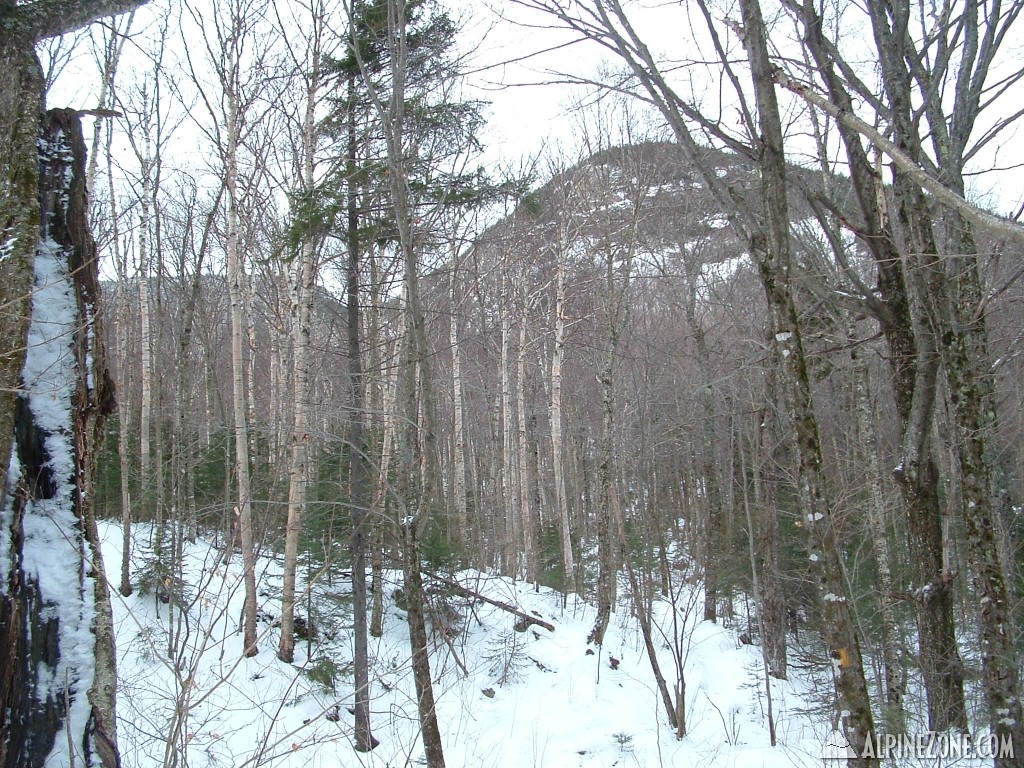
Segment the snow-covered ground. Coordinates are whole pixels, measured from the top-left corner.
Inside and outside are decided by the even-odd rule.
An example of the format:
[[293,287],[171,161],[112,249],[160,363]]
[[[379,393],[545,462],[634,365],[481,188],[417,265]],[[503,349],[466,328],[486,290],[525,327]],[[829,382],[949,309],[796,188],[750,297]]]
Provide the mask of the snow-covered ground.
[[[829,713],[820,711],[811,681],[796,674],[791,681],[771,681],[779,745],[770,746],[764,678],[759,648],[738,642],[739,630],[697,621],[701,597],[687,587],[672,606],[661,603],[655,613],[663,631],[659,657],[670,686],[676,681],[672,645],[685,656],[687,737],[678,741],[668,724],[635,620],[624,605],[614,614],[602,650],[589,654],[586,639],[596,617],[593,606],[550,590],[474,572],[462,572],[460,583],[554,624],[554,633],[535,625],[519,633],[514,615],[482,602],[449,596],[457,631],[449,644],[435,631],[432,667],[447,765],[458,767],[611,766],[818,767],[831,728]],[[381,746],[367,755],[352,750],[350,581],[318,581],[300,613],[312,611],[317,636],[299,643],[294,666],[276,659],[280,565],[261,558],[261,638],[259,655],[242,660],[239,628],[242,597],[240,557],[224,564],[222,552],[202,541],[185,549],[183,591],[187,612],[138,591],[126,600],[113,591],[119,670],[119,734],[125,766],[393,766],[420,765],[422,756],[404,613],[393,598],[399,575],[389,574],[383,637],[371,639],[372,725]],[[105,560],[113,570],[120,561],[121,530],[114,524],[101,524]],[[142,569],[149,528],[137,528],[136,570]]]

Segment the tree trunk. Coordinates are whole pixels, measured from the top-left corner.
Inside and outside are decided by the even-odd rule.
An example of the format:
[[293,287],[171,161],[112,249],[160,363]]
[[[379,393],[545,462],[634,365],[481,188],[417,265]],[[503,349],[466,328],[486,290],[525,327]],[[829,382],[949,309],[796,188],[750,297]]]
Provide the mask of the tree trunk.
[[152,191],[153,187],[150,130],[148,115],[143,115],[142,131],[144,140],[144,148],[141,157],[142,188],[139,200],[140,208],[138,227],[138,286],[140,365],[140,414],[139,418],[140,496],[145,505],[151,504],[154,485],[151,444],[153,407],[153,343],[151,331],[151,307],[149,277],[150,221]]
[[614,370],[613,365],[616,343],[611,339],[598,377],[602,391],[602,426],[600,455],[597,474],[599,504],[595,512],[596,520],[598,552],[597,613],[595,624],[587,638],[589,642],[602,645],[616,598],[616,585],[618,564],[613,541],[611,512],[613,501],[617,494],[613,469],[614,425]]
[[[24,371],[24,394],[19,398],[16,418],[18,487],[0,511],[5,575],[0,589],[0,635],[7,649],[0,671],[0,766],[42,766],[74,763],[71,746],[81,759],[110,768],[117,766],[113,626],[97,528],[91,505],[94,455],[98,450],[106,416],[114,409],[113,386],[107,371],[98,314],[99,286],[95,245],[88,230],[84,140],[78,118],[72,111],[51,111],[40,145],[39,180],[44,225],[35,262],[35,299]],[[82,635],[94,636],[90,665],[77,662]],[[70,739],[55,738],[64,727]],[[73,706],[87,696],[88,706]]]
[[419,286],[419,246],[413,232],[414,220],[405,142],[406,77],[408,73],[407,18],[405,0],[387,0],[387,39],[390,62],[391,89],[386,102],[374,95],[385,129],[389,186],[397,230],[407,304],[405,310],[406,325],[399,364],[401,396],[398,400],[400,425],[396,432],[399,463],[397,488],[404,517],[399,527],[402,533],[404,581],[406,593],[412,668],[427,768],[444,768],[445,763],[433,692],[425,621],[419,543],[422,530],[427,525],[436,477],[436,460],[429,381],[429,358]]
[[525,296],[520,296],[523,303],[520,322],[516,369],[517,373],[516,394],[517,429],[516,437],[517,449],[519,508],[523,538],[526,579],[535,581],[538,571],[535,553],[535,539],[533,505],[530,493],[530,464],[528,454],[529,436],[527,426],[525,387],[526,321],[527,310]]
[[450,313],[449,341],[452,355],[453,411],[452,457],[453,461],[453,481],[452,486],[455,504],[456,521],[463,538],[463,545],[468,545],[470,535],[467,501],[467,481],[463,391],[459,326],[460,318],[460,306],[457,288],[457,281],[460,276],[458,250],[453,248],[449,291]]
[[[795,433],[798,457],[798,486],[810,547],[811,570],[816,578],[824,615],[823,633],[835,666],[835,686],[843,733],[858,755],[874,736],[874,724],[854,618],[824,482],[820,439],[797,314],[789,284],[791,267],[790,224],[781,121],[767,45],[767,36],[758,0],[741,0],[746,49],[751,69],[760,136],[759,159],[766,231],[754,234],[750,247],[758,264],[769,307],[774,343],[785,378],[783,386]],[[864,759],[865,764],[877,764],[876,760]]]
[[754,456],[750,470],[754,504],[758,513],[755,521],[759,531],[760,609],[763,620],[764,637],[769,673],[779,679],[787,679],[788,671],[786,625],[786,602],[783,586],[779,537],[779,524],[775,494],[767,492],[764,486],[764,478],[768,449],[766,435],[768,431],[769,409],[766,405],[759,414]]
[[[43,111],[43,90],[42,73],[34,52],[35,40],[21,31],[15,22],[0,18],[0,59],[5,74],[0,80],[0,230],[0,301],[5,310],[0,313],[0,430],[0,457],[10,457],[14,430],[15,405],[25,354],[25,340],[29,324],[34,255],[38,243],[40,227],[37,138]],[[3,473],[0,486],[4,503],[16,489],[8,487],[7,473]]]
[[553,475],[556,512],[560,526],[564,575],[564,592],[576,591],[575,578],[575,566],[572,548],[571,532],[564,474],[564,451],[562,433],[562,364],[565,333],[565,315],[566,295],[562,244],[559,243],[556,281],[556,298],[554,310],[554,337],[551,362],[550,413]]
[[225,172],[228,192],[227,227],[227,277],[230,309],[235,465],[237,492],[234,514],[242,551],[245,592],[243,615],[244,626],[243,653],[246,657],[257,654],[257,601],[255,575],[255,557],[251,507],[251,490],[249,464],[249,439],[247,421],[247,396],[245,384],[245,360],[242,335],[246,332],[245,311],[245,275],[240,252],[238,224],[239,191],[237,163],[238,131],[237,103],[233,100],[229,103],[228,140]]
[[520,573],[519,536],[520,519],[517,513],[517,484],[515,480],[516,462],[514,444],[510,363],[509,354],[512,320],[507,284],[510,280],[506,264],[503,280],[501,307],[500,393],[502,478],[501,487],[506,533],[503,560],[506,564],[506,572],[518,579]]
[[[938,467],[931,435],[938,361],[934,328],[928,318],[923,253],[935,253],[928,208],[904,177],[896,185],[897,217],[911,253],[906,269],[888,220],[885,197],[878,174],[873,171],[858,134],[840,122],[838,127],[849,159],[854,188],[866,225],[864,241],[873,254],[879,273],[878,286],[884,305],[875,311],[887,341],[890,377],[901,430],[901,457],[895,476],[906,510],[912,586],[917,620],[921,663],[928,703],[929,727],[935,730],[967,729],[962,667],[955,635],[951,582],[944,565]],[[842,106],[852,109],[852,100],[835,75],[822,32],[822,21],[809,6],[804,6],[806,38],[831,95]],[[909,105],[901,96],[894,103],[903,123],[909,122]]]
[[[350,492],[349,498],[352,520],[350,547],[353,591],[355,750],[367,753],[380,743],[372,735],[370,724],[370,697],[367,616],[365,525],[372,498],[369,480],[368,444],[366,438],[366,378],[363,371],[360,331],[362,313],[360,307],[360,266],[362,244],[359,237],[360,218],[356,184],[357,132],[354,110],[350,110],[348,128],[348,157],[347,244],[348,255],[346,292],[348,347],[347,359],[352,396],[349,443]],[[355,75],[349,78],[349,101],[353,100],[355,88]]]
[[953,275],[945,301],[950,316],[942,332],[944,367],[957,430],[956,445],[961,481],[962,506],[974,592],[977,600],[983,683],[991,727],[1001,743],[1010,743],[1012,756],[996,757],[995,766],[1020,766],[1024,760],[1024,716],[1020,696],[1021,687],[1010,592],[999,554],[997,518],[998,510],[993,501],[992,459],[986,447],[995,423],[995,390],[990,372],[986,318],[983,306],[985,295],[976,259],[977,248],[968,222],[954,212],[946,212],[952,251],[946,271]]
[[115,325],[117,340],[116,355],[116,369],[118,373],[118,451],[120,475],[122,537],[122,553],[119,591],[122,596],[130,596],[134,590],[131,581],[131,556],[133,544],[131,535],[132,511],[130,472],[129,430],[131,418],[130,397],[129,335],[130,311],[127,287],[128,281],[126,260],[122,256],[117,205],[113,180],[112,130],[108,123],[106,143],[108,186],[112,233],[112,249],[117,276]]
[[[309,423],[310,371],[309,359],[312,309],[316,278],[314,269],[315,243],[313,233],[307,232],[300,245],[294,267],[291,329],[293,390],[292,395],[292,426],[288,502],[283,570],[281,628],[278,658],[288,663],[294,661],[294,616],[296,601],[296,579],[297,557],[307,498],[310,442]],[[320,64],[318,56],[314,53],[308,78],[301,138],[302,163],[300,171],[304,194],[311,199],[315,189],[316,116],[315,103]]]
[[885,722],[889,733],[899,734],[905,732],[902,674],[896,643],[899,636],[899,627],[895,613],[894,586],[888,535],[889,529],[879,465],[879,448],[874,426],[871,398],[869,371],[855,344],[852,348],[854,398],[857,417],[857,440],[867,475],[868,493],[867,508],[868,524],[877,566],[881,636],[879,640],[884,668],[884,680]]
[[[385,532],[390,521],[386,513],[389,507],[388,496],[391,490],[391,479],[392,461],[398,426],[397,409],[400,366],[393,366],[382,387],[383,392],[380,404],[382,440],[379,465],[372,506],[375,525],[373,567],[374,596],[370,632],[376,637],[383,635],[383,551],[385,540]],[[394,347],[388,358],[399,359],[406,326],[405,298],[404,290],[397,303],[399,314]]]

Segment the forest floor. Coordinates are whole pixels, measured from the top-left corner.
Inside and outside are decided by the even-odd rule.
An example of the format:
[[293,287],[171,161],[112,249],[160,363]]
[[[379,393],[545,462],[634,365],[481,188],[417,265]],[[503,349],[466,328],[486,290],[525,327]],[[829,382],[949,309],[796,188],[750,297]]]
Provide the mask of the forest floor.
[[[431,662],[446,761],[451,768],[556,766],[651,766],[778,767],[843,765],[842,761],[821,761],[832,731],[826,682],[796,671],[788,681],[771,680],[778,746],[771,747],[761,649],[739,641],[744,628],[698,621],[703,598],[701,589],[681,583],[675,603],[656,601],[654,615],[661,632],[659,660],[671,687],[677,677],[673,648],[684,661],[687,736],[679,741],[667,722],[638,628],[623,588],[602,648],[592,650],[585,640],[595,620],[595,608],[574,596],[474,571],[462,571],[456,577],[465,586],[551,623],[555,632],[533,625],[519,632],[513,613],[440,590],[434,596],[435,622],[449,624],[449,642],[433,630]],[[223,552],[204,539],[185,547],[180,576],[158,576],[151,566],[150,527],[136,526],[133,558],[137,584],[145,584],[127,599],[113,591],[119,667],[119,737],[125,766],[229,766],[415,766],[423,763],[405,617],[401,605],[399,572],[387,572],[383,636],[370,639],[373,731],[381,743],[371,754],[352,750],[352,664],[350,579],[319,577],[300,611],[312,630],[297,646],[294,665],[276,659],[281,569],[279,560],[259,559],[261,634],[258,656],[241,659],[241,559],[224,562]],[[121,528],[101,522],[105,561],[113,583],[121,555]],[[153,592],[157,580],[174,598],[164,604]]]

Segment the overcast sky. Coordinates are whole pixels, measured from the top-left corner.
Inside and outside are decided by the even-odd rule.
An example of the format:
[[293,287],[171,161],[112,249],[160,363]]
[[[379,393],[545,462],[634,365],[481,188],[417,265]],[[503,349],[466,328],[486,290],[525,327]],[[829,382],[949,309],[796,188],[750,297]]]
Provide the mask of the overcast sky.
[[[536,157],[543,152],[572,161],[579,157],[582,118],[572,106],[594,93],[586,88],[551,83],[562,73],[594,78],[602,68],[622,66],[610,52],[593,42],[572,43],[572,34],[552,27],[551,20],[542,13],[528,11],[513,0],[443,0],[464,24],[463,45],[472,52],[465,96],[490,101],[487,116],[491,119],[482,137],[487,147],[484,161],[517,167],[525,158]],[[636,0],[628,5],[632,23],[657,57],[667,55],[674,60],[712,58],[702,53],[688,16],[686,3],[657,0]],[[97,77],[87,47],[83,46],[78,68],[71,68],[51,95],[50,104],[89,108],[95,106]],[[1019,204],[1024,194],[1018,181],[1020,168],[1006,173],[988,175],[974,182],[974,193],[1006,212]],[[994,166],[1013,166],[1024,132],[1017,137],[1008,134],[996,156],[996,147],[978,162],[977,169],[986,170]],[[708,67],[691,82],[716,97],[717,69]],[[1018,99],[1005,98],[1006,109],[1019,109]],[[783,23],[776,36],[776,42],[790,32]],[[142,9],[136,29],[142,26],[149,9]],[[130,72],[121,71],[122,80],[130,77]],[[154,5],[174,0],[156,0]]]

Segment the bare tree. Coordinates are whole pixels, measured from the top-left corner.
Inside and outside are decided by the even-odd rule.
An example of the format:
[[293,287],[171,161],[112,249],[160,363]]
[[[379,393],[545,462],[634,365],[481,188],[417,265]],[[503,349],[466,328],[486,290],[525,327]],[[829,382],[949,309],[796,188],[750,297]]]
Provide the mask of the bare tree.
[[267,81],[258,77],[269,51],[252,38],[262,16],[258,0],[230,0],[217,5],[211,14],[188,6],[192,19],[201,31],[206,65],[211,67],[220,90],[216,97],[207,95],[201,84],[201,77],[187,45],[185,51],[203,104],[211,122],[202,124],[217,149],[222,164],[226,190],[225,237],[228,294],[230,299],[233,435],[237,489],[233,507],[245,570],[244,633],[244,655],[257,654],[257,604],[250,462],[249,416],[252,373],[246,378],[247,358],[244,339],[251,336],[251,311],[240,220],[246,188],[240,163],[244,143],[255,123],[252,112],[268,85]]
[[[889,125],[890,139],[868,127],[851,107],[867,90],[840,49],[822,33],[825,20],[811,4],[792,4],[801,20],[828,97],[781,74],[777,79],[838,121],[865,223],[863,239],[878,261],[884,312],[876,311],[890,345],[894,386],[904,434],[902,460],[896,473],[908,510],[921,643],[929,698],[929,718],[932,728],[967,727],[960,662],[952,631],[951,578],[944,566],[938,504],[938,471],[930,441],[941,366],[951,398],[958,434],[955,446],[965,491],[963,510],[975,590],[981,596],[979,616],[991,726],[1019,752],[1022,735],[1017,694],[1020,683],[1006,631],[1008,595],[1005,576],[997,554],[990,462],[985,446],[993,433],[992,380],[989,373],[986,308],[973,226],[1020,240],[1015,226],[964,202],[964,163],[1008,127],[1003,118],[975,139],[975,126],[983,109],[1019,82],[1024,71],[1017,67],[992,79],[1003,41],[1022,10],[1021,3],[965,3],[961,13],[932,17],[908,3],[868,7],[867,20],[882,69],[883,92],[863,103]],[[861,140],[864,135],[891,158],[897,230],[903,252],[897,251]],[[914,110],[915,94],[921,94],[930,135],[926,140]],[[935,232],[935,212],[928,194],[941,205],[945,242]]]
[[[639,36],[619,0],[599,0],[584,7],[553,0],[520,0],[521,4],[546,11],[566,27],[603,45],[624,61],[640,93],[660,110],[681,148],[683,156],[700,172],[706,185],[725,210],[737,211],[732,224],[758,266],[768,304],[773,345],[784,377],[784,390],[798,458],[797,485],[808,537],[811,565],[824,618],[823,633],[836,668],[835,685],[837,704],[845,734],[859,755],[873,734],[874,725],[857,634],[823,472],[822,453],[803,344],[790,282],[793,268],[789,232],[788,193],[782,127],[767,44],[767,34],[758,2],[741,2],[743,41],[746,47],[754,104],[748,105],[735,62],[717,42],[726,82],[732,84],[742,125],[748,138],[731,135],[674,90],[647,46]],[[703,161],[691,125],[753,159],[759,167],[762,181],[760,207],[733,194]],[[698,4],[712,31],[713,40],[719,40],[704,0]]]
[[[285,542],[279,658],[290,663],[294,658],[294,622],[296,599],[296,563],[308,491],[312,443],[310,420],[310,348],[312,329],[312,311],[317,277],[315,259],[318,246],[323,234],[299,219],[306,211],[298,210],[293,226],[299,233],[297,252],[293,262],[291,319],[292,377],[293,384],[291,454],[289,467],[288,508]],[[295,77],[299,80],[301,101],[293,119],[298,162],[295,169],[297,189],[293,193],[297,206],[311,206],[316,190],[318,131],[316,109],[324,84],[323,48],[325,41],[326,10],[322,2],[310,6],[309,18],[281,21],[282,28],[288,22],[298,22],[298,26],[308,25],[309,29],[299,41],[287,47]]]

